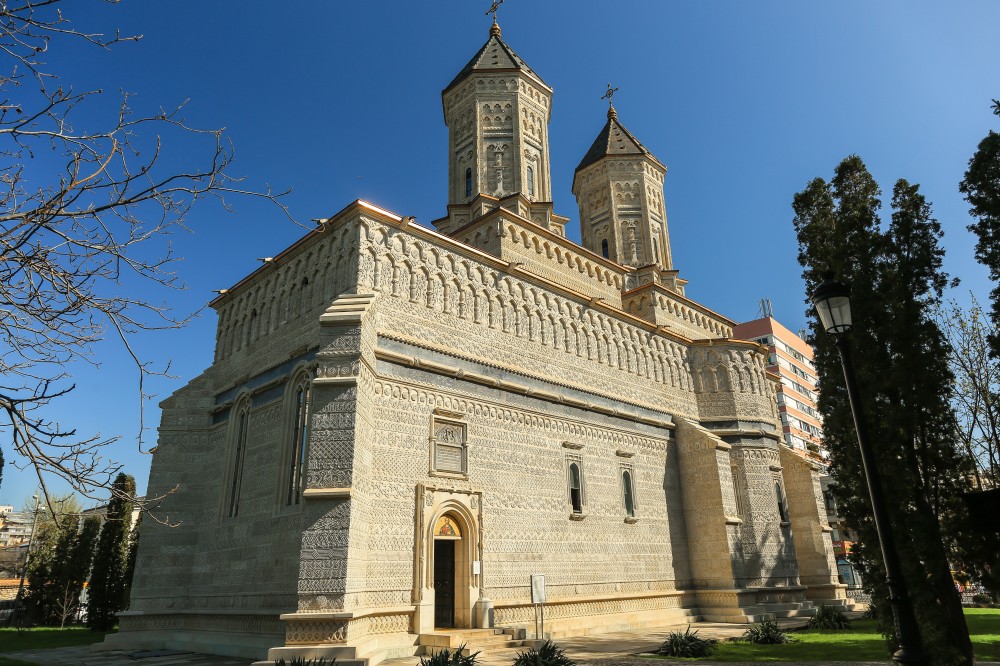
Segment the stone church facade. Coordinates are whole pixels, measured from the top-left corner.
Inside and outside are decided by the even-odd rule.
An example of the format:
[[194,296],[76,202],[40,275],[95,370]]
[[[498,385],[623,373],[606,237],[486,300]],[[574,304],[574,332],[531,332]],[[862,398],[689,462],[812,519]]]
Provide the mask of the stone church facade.
[[453,628],[534,627],[529,578],[542,573],[546,581],[546,631],[554,637],[705,619],[746,623],[768,613],[808,612],[814,602],[841,599],[816,467],[781,445],[773,376],[759,345],[731,339],[734,322],[689,299],[673,264],[663,198],[664,166],[609,112],[607,123],[577,169],[572,189],[579,203],[582,246],[565,237],[566,218],[553,213],[547,131],[552,90],[506,45],[495,22],[486,43],[443,93],[450,154],[447,214],[430,229],[363,201],[354,202],[213,301],[219,319],[214,364],[165,402],[149,484],[150,497],[171,491],[158,511],[177,527],[144,522],[130,608],[108,645],[158,645],[274,659],[299,655],[368,660],[419,653],[426,637]]

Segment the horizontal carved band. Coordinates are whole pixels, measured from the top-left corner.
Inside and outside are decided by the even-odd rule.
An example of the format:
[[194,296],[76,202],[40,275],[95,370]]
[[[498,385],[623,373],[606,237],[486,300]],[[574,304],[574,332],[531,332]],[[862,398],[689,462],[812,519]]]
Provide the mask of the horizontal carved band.
[[[614,408],[607,407],[582,400],[564,394],[538,390],[520,383],[501,379],[478,373],[381,348],[377,348],[374,353],[377,359],[401,365],[417,368],[438,374],[462,379],[483,385],[566,405],[672,430],[675,426],[674,421],[651,418]],[[441,351],[419,340],[395,333],[385,337],[418,347],[437,351]],[[512,370],[512,375],[521,373]]]

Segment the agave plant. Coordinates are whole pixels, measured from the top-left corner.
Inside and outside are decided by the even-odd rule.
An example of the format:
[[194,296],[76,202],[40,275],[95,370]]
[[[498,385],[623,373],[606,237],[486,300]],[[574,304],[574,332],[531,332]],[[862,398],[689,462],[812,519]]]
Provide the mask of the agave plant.
[[463,644],[453,650],[444,649],[428,657],[421,656],[420,660],[421,666],[475,666],[479,653],[478,651],[469,655],[464,654],[467,644]]
[[743,635],[743,639],[751,643],[760,644],[783,644],[792,642],[792,640],[779,626],[775,620],[764,620],[751,626]]
[[691,658],[696,657],[707,657],[713,654],[717,646],[718,640],[710,638],[700,638],[696,629],[693,633],[689,625],[684,632],[671,632],[664,643],[658,648],[657,654],[666,656]]
[[839,608],[828,605],[821,605],[815,616],[809,619],[807,626],[811,629],[845,629],[849,627],[850,622],[845,614]]
[[575,661],[565,655],[564,650],[560,648],[549,640],[546,640],[537,650],[533,648],[526,651],[517,653],[512,666],[575,666]]

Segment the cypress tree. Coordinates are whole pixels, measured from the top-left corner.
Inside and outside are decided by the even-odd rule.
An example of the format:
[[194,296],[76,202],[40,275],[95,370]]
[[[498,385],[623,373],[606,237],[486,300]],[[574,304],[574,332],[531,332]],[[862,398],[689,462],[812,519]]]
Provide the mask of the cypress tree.
[[59,619],[62,627],[66,620],[74,614],[80,603],[80,597],[85,583],[89,576],[101,525],[101,519],[97,516],[87,516],[77,534],[71,551],[69,561],[63,569],[63,576],[58,580],[59,600],[62,613]]
[[30,546],[31,551],[26,573],[26,586],[23,601],[29,622],[42,624],[46,623],[51,616],[53,606],[52,583],[56,543],[59,535],[53,523],[47,523],[36,528],[35,537]]
[[[968,462],[956,448],[954,416],[948,401],[953,380],[947,365],[947,342],[932,318],[949,278],[941,271],[940,227],[917,187],[901,180],[894,186],[892,222],[886,232],[880,228],[878,213],[881,205],[879,188],[858,156],[850,156],[839,165],[830,184],[818,178],[794,198],[795,226],[799,241],[799,259],[809,295],[822,280],[822,273],[829,268],[852,287],[853,326],[849,339],[863,409],[887,500],[890,520],[899,551],[904,578],[930,661],[936,664],[973,664],[971,645],[948,563],[948,549],[941,522],[962,516],[959,495],[968,481],[964,474]],[[896,642],[882,559],[839,358],[832,338],[812,319],[812,334],[822,389],[817,403],[824,418],[825,435],[836,483],[834,491],[844,515],[861,536],[853,554],[876,605],[880,626],[894,649]]]
[[58,535],[53,552],[49,579],[47,583],[46,595],[48,598],[47,613],[43,620],[45,624],[63,624],[66,618],[72,614],[72,581],[78,575],[73,570],[73,559],[80,524],[79,515],[63,516],[60,522]]
[[120,472],[112,486],[112,496],[109,502],[106,518],[102,526],[92,568],[88,594],[87,625],[94,631],[107,631],[114,627],[116,620],[115,614],[123,609],[124,583],[129,531],[135,493],[135,480],[130,476]]
[[128,609],[130,602],[130,595],[135,569],[139,540],[139,531],[142,520],[141,513],[137,518],[131,532],[126,562],[125,575],[125,586],[123,591],[122,608]]
[[[991,130],[979,144],[976,152],[970,160],[968,168],[960,185],[960,189],[970,206],[970,214],[978,220],[968,227],[978,238],[975,253],[976,259],[988,268],[992,280],[997,284],[991,292],[992,305],[991,317],[995,331],[1000,329],[1000,134]],[[994,336],[990,338],[991,351],[994,357],[1000,358],[1000,338]],[[1000,117],[1000,101],[993,99],[993,113]]]

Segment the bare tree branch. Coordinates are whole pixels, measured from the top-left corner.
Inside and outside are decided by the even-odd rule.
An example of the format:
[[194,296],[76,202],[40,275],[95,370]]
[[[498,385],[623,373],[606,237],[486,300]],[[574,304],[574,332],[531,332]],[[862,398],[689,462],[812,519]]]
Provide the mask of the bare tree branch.
[[1000,363],[990,356],[989,338],[995,333],[990,320],[974,297],[970,295],[972,300],[970,308],[965,310],[952,300],[943,308],[939,317],[939,324],[947,336],[951,347],[950,364],[956,379],[952,401],[959,424],[958,437],[963,447],[976,464],[975,481],[979,489],[997,488],[1000,477]]
[[[76,388],[63,368],[73,361],[95,362],[92,348],[112,330],[136,367],[140,417],[139,444],[141,452],[146,377],[166,374],[138,355],[130,339],[138,332],[183,327],[192,316],[177,316],[165,305],[132,295],[135,282],[180,290],[184,286],[172,268],[174,257],[166,237],[174,228],[184,229],[190,209],[202,199],[214,199],[230,211],[227,195],[258,197],[274,203],[291,220],[280,193],[246,187],[229,173],[235,154],[222,129],[204,130],[187,125],[182,115],[186,103],[147,115],[133,110],[130,93],[121,91],[117,111],[99,128],[82,111],[106,95],[101,89],[78,92],[60,82],[42,59],[49,50],[76,42],[102,49],[141,39],[136,35],[90,33],[77,29],[60,11],[63,0],[22,0],[15,4],[0,4],[0,431],[9,432],[19,468],[33,467],[47,496],[47,476],[60,478],[85,497],[104,500],[121,465],[103,454],[116,437],[84,436],[42,416],[52,403]],[[164,163],[162,153],[166,142],[181,142],[191,156],[188,168],[179,170]],[[147,498],[142,508],[153,506],[160,498]],[[51,170],[53,157],[62,168]]]

